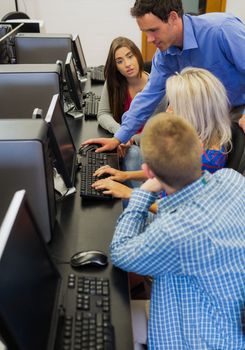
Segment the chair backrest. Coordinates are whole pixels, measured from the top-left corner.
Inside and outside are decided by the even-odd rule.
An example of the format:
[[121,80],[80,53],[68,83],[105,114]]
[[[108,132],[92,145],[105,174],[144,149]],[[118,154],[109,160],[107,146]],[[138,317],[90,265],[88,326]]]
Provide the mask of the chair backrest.
[[241,173],[245,172],[245,134],[242,129],[241,129],[237,123],[233,122],[232,125],[232,142],[233,146],[231,151],[228,155],[227,168],[232,168],[237,171]]
[[144,71],[145,71],[150,74],[151,70],[151,66],[152,62],[150,61],[145,61],[144,64]]
[[30,19],[30,18],[26,13],[18,11],[12,11],[14,12],[10,12],[6,14],[2,17],[1,21],[4,21],[16,19]]

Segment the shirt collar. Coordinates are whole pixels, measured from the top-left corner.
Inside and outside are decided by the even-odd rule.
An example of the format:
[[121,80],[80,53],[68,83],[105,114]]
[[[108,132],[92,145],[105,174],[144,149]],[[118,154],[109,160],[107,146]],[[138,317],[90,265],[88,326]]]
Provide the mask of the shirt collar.
[[183,51],[193,49],[198,48],[198,46],[194,33],[190,17],[189,15],[183,15],[183,49],[181,50],[177,47],[176,46],[172,46],[166,50],[166,54],[175,55],[180,55]]
[[189,185],[186,186],[180,190],[170,195],[169,195],[159,202],[159,211],[163,210],[168,212],[172,212],[176,210],[181,204],[187,201],[189,201],[196,198],[198,194],[201,190],[210,180],[212,176],[208,171],[204,171],[202,176],[197,180]]

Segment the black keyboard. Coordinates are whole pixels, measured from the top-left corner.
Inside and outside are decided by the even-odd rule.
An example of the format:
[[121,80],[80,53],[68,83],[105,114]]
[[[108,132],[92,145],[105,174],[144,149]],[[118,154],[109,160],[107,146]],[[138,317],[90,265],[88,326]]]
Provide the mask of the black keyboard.
[[89,70],[90,70],[90,74],[91,82],[94,83],[104,83],[105,79],[104,74],[104,65],[100,65],[102,66],[92,67],[90,67]]
[[93,175],[96,170],[100,167],[104,165],[109,165],[114,168],[118,169],[119,167],[118,157],[116,153],[95,153],[96,148],[101,146],[93,144],[91,145],[87,145],[79,150],[79,153],[81,157],[81,187],[80,194],[82,197],[102,199],[111,199],[112,197],[111,195],[103,194],[102,191],[98,191],[91,187],[92,183],[96,181],[96,179]]
[[87,93],[85,99],[84,98],[84,103],[83,112],[85,116],[90,117],[96,117],[98,112],[99,102],[101,97],[92,92],[88,92],[90,93]]
[[110,291],[109,280],[105,278],[78,276],[80,275],[70,274],[67,281],[67,292],[66,298],[67,308],[60,317],[59,324],[59,341],[56,341],[56,348],[64,350],[89,349],[100,350],[114,350],[115,346],[114,329],[111,323],[110,316]]

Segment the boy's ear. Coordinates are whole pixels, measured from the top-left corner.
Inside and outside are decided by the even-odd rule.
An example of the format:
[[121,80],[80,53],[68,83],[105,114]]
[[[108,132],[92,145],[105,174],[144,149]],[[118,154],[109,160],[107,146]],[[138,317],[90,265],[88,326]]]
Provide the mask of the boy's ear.
[[145,177],[152,179],[150,178],[155,178],[155,175],[148,165],[145,163],[143,163],[141,167],[142,167],[142,171],[143,170],[145,175],[147,176]]

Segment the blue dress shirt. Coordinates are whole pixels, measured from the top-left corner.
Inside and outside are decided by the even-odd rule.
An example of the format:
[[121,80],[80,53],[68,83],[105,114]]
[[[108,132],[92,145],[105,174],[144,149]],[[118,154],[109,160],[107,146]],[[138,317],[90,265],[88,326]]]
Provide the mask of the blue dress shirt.
[[145,123],[152,114],[158,104],[165,94],[165,87],[166,79],[176,72],[180,72],[184,68],[190,66],[204,68],[208,70],[221,80],[225,87],[232,107],[245,105],[245,25],[237,18],[231,15],[220,13],[212,13],[198,16],[183,15],[183,23],[184,33],[182,50],[174,46],[162,52],[158,49],[153,59],[151,73],[147,84],[143,91],[134,98],[128,111],[123,114],[121,128],[115,133],[115,137],[123,143],[127,142]]
[[177,192],[161,199],[158,205],[158,214],[152,223],[147,225],[148,208],[156,199],[155,194],[138,189],[134,190],[128,206],[119,218],[111,246],[111,257],[113,264],[122,269],[144,275],[151,275],[153,279],[148,327],[148,350],[240,350],[245,349],[245,335],[241,319],[245,312],[245,181],[244,177],[231,169],[222,169],[213,174],[206,172],[201,178]]

